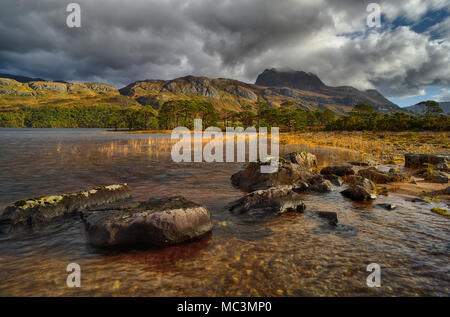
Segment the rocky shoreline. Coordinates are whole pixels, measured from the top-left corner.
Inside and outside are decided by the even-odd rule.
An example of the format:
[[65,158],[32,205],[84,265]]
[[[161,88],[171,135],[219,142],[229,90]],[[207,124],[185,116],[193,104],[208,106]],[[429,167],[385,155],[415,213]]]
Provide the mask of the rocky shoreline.
[[[0,232],[25,231],[36,230],[62,217],[71,216],[80,217],[84,222],[89,243],[96,247],[107,248],[121,246],[152,245],[160,247],[188,242],[201,237],[211,232],[214,226],[209,210],[205,207],[188,200],[184,197],[152,198],[146,201],[133,201],[131,194],[131,187],[127,184],[98,187],[87,191],[22,200],[8,206],[0,216]],[[420,175],[441,185],[440,189],[433,191],[430,195],[450,195],[449,188],[442,187],[449,182],[448,165],[450,161],[450,155],[406,155],[406,167],[415,169],[409,172],[392,168],[388,171],[383,171],[363,162],[350,162],[346,164],[330,166],[318,170],[317,158],[313,154],[306,152],[295,152],[280,157],[280,165],[277,173],[267,174],[260,173],[263,162],[248,163],[244,169],[231,176],[231,184],[245,192],[245,195],[227,206],[228,211],[237,216],[243,215],[257,218],[267,214],[274,216],[290,212],[304,213],[308,208],[302,198],[302,194],[318,195],[333,191],[339,191],[342,196],[355,201],[368,202],[375,201],[380,194],[387,194],[376,185],[397,184],[417,184],[418,178],[410,175]],[[313,211],[317,216],[325,221],[332,227],[338,226],[339,220],[336,211]],[[377,204],[381,209],[394,210],[397,205],[389,204]],[[429,162],[437,162],[433,169]],[[439,212],[445,216],[449,213]]]

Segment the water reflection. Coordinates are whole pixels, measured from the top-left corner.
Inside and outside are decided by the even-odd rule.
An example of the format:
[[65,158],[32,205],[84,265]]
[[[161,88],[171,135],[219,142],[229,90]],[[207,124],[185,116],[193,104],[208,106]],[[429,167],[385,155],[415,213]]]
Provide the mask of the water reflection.
[[[212,296],[292,296],[449,295],[450,275],[450,242],[449,219],[435,215],[419,204],[406,201],[394,195],[379,198],[376,203],[395,203],[398,207],[393,212],[378,208],[373,204],[358,204],[345,199],[337,192],[320,195],[302,195],[308,210],[305,214],[286,214],[256,223],[231,215],[226,209],[227,204],[242,196],[242,192],[230,186],[229,177],[242,168],[242,163],[231,164],[173,163],[170,159],[171,142],[166,135],[110,134],[97,130],[0,129],[0,145],[3,149],[0,159],[0,206],[22,198],[72,191],[115,183],[127,182],[131,184],[136,199],[182,195],[206,206],[211,212],[215,224],[212,234],[192,243],[161,249],[142,249],[105,251],[91,248],[87,243],[83,223],[76,219],[65,219],[31,235],[0,237],[0,295],[7,296],[63,295],[68,296]],[[292,145],[280,147],[282,153],[307,149],[317,155],[321,165],[359,159],[359,154],[351,151],[317,148],[308,149]],[[378,262],[383,270],[382,289],[370,289],[365,286],[367,264]],[[82,266],[82,289],[66,288],[66,265],[73,261]],[[334,229],[313,215],[315,211],[336,211],[340,224]]]

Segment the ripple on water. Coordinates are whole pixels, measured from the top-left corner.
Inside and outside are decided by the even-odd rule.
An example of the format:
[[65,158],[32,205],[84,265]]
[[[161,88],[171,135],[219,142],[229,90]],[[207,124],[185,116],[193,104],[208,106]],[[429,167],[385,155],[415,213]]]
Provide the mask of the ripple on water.
[[[18,199],[61,192],[71,192],[100,185],[127,182],[131,184],[136,199],[181,195],[207,206],[215,223],[213,233],[190,243],[161,249],[142,247],[131,250],[99,250],[88,246],[83,223],[78,219],[63,219],[39,232],[23,235],[0,236],[0,295],[7,296],[87,296],[91,295],[144,296],[308,296],[432,295],[449,296],[449,267],[450,243],[449,219],[431,213],[428,205],[409,202],[398,196],[380,197],[376,203],[394,203],[399,207],[391,211],[378,208],[375,203],[359,204],[343,198],[338,191],[321,195],[303,195],[308,210],[303,214],[286,214],[257,221],[231,215],[226,209],[227,204],[242,196],[242,192],[231,187],[229,178],[243,164],[176,164],[169,161],[170,143],[164,135],[103,134],[96,130],[0,130],[0,145],[4,151],[0,157],[0,163],[4,168],[0,177],[0,205],[4,206]],[[309,149],[317,155],[322,165],[359,159],[356,152],[325,149]],[[82,267],[82,289],[66,288],[66,265],[74,261]],[[382,270],[382,289],[369,289],[365,283],[367,276],[366,268],[369,263],[380,263]],[[335,211],[340,223],[334,228],[314,215],[314,211]],[[282,149],[288,151],[302,149],[293,146]]]

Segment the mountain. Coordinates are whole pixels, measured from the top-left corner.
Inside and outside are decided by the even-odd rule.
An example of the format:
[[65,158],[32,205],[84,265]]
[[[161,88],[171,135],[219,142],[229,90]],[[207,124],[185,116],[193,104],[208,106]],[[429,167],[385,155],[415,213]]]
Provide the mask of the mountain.
[[21,83],[27,83],[33,81],[46,81],[45,79],[39,78],[32,78],[23,76],[8,74],[0,74],[0,78],[3,78],[12,79]]
[[[404,108],[404,109],[412,113],[417,114],[423,114],[424,112],[424,105],[418,104],[407,107]],[[439,102],[439,106],[441,107],[445,114],[450,115],[450,102]]]
[[278,107],[287,102],[295,106],[310,110],[321,110],[330,109],[339,114],[349,113],[357,103],[365,103],[373,105],[380,112],[391,112],[403,111],[399,107],[390,102],[375,90],[360,91],[355,88],[347,86],[337,87],[330,87],[325,84],[314,74],[302,72],[282,72],[275,69],[268,69],[258,76],[255,85],[231,79],[188,76],[169,80],[146,80],[134,82],[119,90],[106,84],[52,82],[17,76],[10,75],[6,78],[0,78],[0,108],[10,107],[52,105],[109,105],[129,106],[135,105],[151,106],[157,110],[167,100],[197,98],[212,102],[219,112],[226,109],[240,111],[245,105],[253,105],[258,100],[262,100],[271,106]]
[[258,100],[263,100],[272,106],[278,107],[286,101],[290,101],[305,109],[312,110],[318,109],[322,110],[330,109],[339,114],[350,112],[357,103],[365,103],[373,105],[377,111],[391,113],[404,111],[402,109],[385,98],[376,90],[359,91],[355,88],[347,86],[337,87],[330,87],[324,84],[319,77],[313,74],[304,72],[281,72],[275,69],[268,69],[258,76],[255,84],[248,84],[236,80],[220,78],[214,79],[203,77],[188,76],[167,81],[161,80],[150,80],[138,81],[120,89],[120,93],[134,99],[143,105],[148,105],[157,108],[168,100],[176,98],[188,98],[195,97],[210,100],[219,110],[228,109],[239,110],[246,104],[252,104]]
[[47,81],[29,81],[22,78],[23,83],[14,79],[6,78],[0,78],[0,110],[14,110],[26,106],[32,107],[37,106],[55,105],[64,106],[85,105],[124,106],[122,107],[140,105],[132,99],[121,95],[116,88],[105,84],[93,83],[80,83],[74,82],[70,83]]
[[272,69],[266,69],[263,73],[259,75],[256,81],[256,85],[272,87],[281,87],[290,88],[301,91],[307,91],[326,96],[332,103],[349,106],[353,106],[359,103],[371,104],[379,112],[384,112],[388,113],[397,112],[402,112],[402,109],[388,100],[380,93],[376,90],[371,90],[361,91],[355,88],[349,86],[331,87],[326,85],[314,74],[301,71],[293,71],[281,72],[274,68]]

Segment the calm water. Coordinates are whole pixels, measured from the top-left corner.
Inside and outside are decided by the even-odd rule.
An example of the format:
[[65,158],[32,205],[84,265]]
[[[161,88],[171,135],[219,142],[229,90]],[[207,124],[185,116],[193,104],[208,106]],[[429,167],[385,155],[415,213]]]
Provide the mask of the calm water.
[[[321,195],[303,195],[308,211],[304,214],[288,214],[272,219],[259,221],[230,215],[224,206],[244,194],[230,185],[229,177],[242,168],[242,164],[174,164],[170,159],[171,144],[167,135],[120,134],[85,129],[0,129],[0,209],[21,198],[76,191],[103,185],[127,182],[133,187],[133,196],[137,199],[182,195],[208,207],[215,222],[212,234],[192,243],[161,249],[103,251],[87,245],[83,223],[78,218],[61,220],[41,231],[25,236],[0,236],[0,296],[51,296],[55,295],[78,296],[282,296],[385,296],[450,295],[450,219],[430,213],[430,206],[410,203],[395,195],[379,198],[376,203],[392,202],[400,206],[394,211],[387,211],[372,205],[357,204],[346,200],[337,192]],[[317,154],[321,165],[357,159],[357,153],[327,149],[308,149]],[[73,262],[81,264],[82,286],[79,290],[66,288],[66,265]],[[366,266],[371,263],[379,263],[382,269],[382,288],[372,290],[366,286]],[[337,228],[332,228],[313,214],[313,210],[336,211],[341,221]],[[292,146],[281,148],[284,153],[302,148]]]

